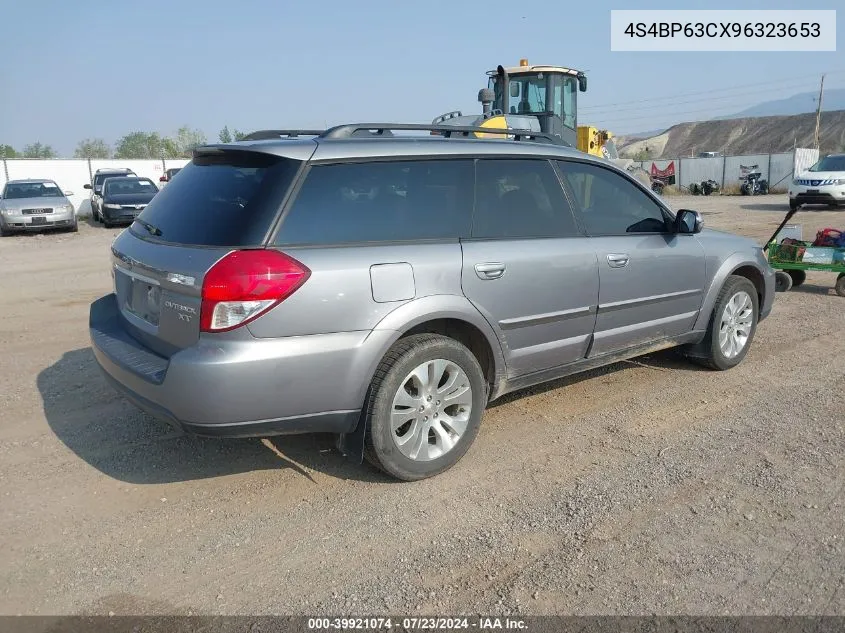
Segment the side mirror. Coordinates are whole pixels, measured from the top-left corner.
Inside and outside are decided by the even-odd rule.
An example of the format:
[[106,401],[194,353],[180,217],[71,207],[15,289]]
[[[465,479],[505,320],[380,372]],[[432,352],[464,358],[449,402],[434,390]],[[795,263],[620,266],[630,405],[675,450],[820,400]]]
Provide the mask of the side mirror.
[[63,194],[67,197],[73,196],[74,194],[74,192],[69,190],[65,190]]
[[703,220],[701,215],[698,211],[686,209],[680,209],[675,218],[675,233],[690,234],[700,233],[703,226]]
[[167,176],[165,175],[163,175],[159,178],[159,182],[166,182],[167,180]]
[[90,183],[85,183],[83,187],[84,189],[88,189],[88,190],[92,189],[92,187]]
[[587,90],[587,77],[584,75],[579,75],[578,77],[579,91],[582,92],[586,92]]

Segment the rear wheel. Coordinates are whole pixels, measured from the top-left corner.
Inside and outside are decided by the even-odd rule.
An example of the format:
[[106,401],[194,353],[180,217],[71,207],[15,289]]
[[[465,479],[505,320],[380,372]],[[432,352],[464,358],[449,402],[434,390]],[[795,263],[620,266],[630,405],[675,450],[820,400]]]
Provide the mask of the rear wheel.
[[793,284],[792,278],[787,272],[783,271],[777,271],[775,275],[775,288],[776,292],[786,292],[790,290]]
[[798,287],[804,283],[806,279],[806,272],[803,270],[790,270],[786,272],[791,277],[791,287]]
[[840,273],[838,277],[835,285],[835,289],[836,293],[840,296],[845,297],[845,273]]
[[487,385],[481,368],[476,358],[465,346],[451,338],[432,334],[419,334],[398,341],[384,357],[372,381],[366,404],[367,430],[365,441],[365,456],[370,463],[399,480],[412,481],[434,476],[452,467],[466,452],[476,437],[487,398]]
[[726,370],[736,366],[743,360],[749,349],[756,330],[758,315],[758,296],[755,286],[746,278],[739,276],[729,276],[717,298],[705,338],[702,342],[687,349],[686,353],[692,360],[711,369]]

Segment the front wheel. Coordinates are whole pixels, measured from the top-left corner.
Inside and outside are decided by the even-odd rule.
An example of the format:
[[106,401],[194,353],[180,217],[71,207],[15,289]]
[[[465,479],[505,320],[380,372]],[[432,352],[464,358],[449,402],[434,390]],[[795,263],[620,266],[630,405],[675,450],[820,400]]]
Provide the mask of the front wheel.
[[791,279],[792,284],[791,285],[792,288],[796,288],[802,285],[806,280],[806,271],[798,269],[793,270],[788,270],[787,273]]
[[838,277],[835,285],[835,289],[836,293],[840,296],[845,297],[845,273],[840,273]]
[[796,211],[800,206],[796,201],[790,200],[789,205],[790,210],[792,211]]
[[488,395],[486,381],[477,359],[466,347],[454,339],[434,334],[420,334],[401,339],[385,355],[372,381],[365,410],[367,429],[365,440],[365,456],[370,463],[391,476],[404,481],[414,481],[434,476],[452,467],[467,451],[477,435]]
[[784,271],[777,271],[775,274],[775,288],[776,292],[787,292],[792,288],[793,284],[793,279],[790,274]]
[[731,275],[726,281],[717,298],[705,338],[702,342],[688,349],[687,354],[691,359],[711,369],[726,370],[738,365],[745,357],[755,334],[758,317],[758,296],[754,284],[745,277]]

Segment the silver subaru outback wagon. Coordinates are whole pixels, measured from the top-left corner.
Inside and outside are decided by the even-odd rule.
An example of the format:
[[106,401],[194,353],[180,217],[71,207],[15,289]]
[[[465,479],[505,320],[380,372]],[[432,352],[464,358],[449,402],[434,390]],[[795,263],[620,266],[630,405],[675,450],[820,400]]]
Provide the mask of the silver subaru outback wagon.
[[505,393],[661,348],[679,346],[692,359],[720,371],[738,365],[748,352],[758,323],[771,312],[775,277],[759,246],[748,239],[705,229],[696,211],[672,211],[648,189],[609,162],[532,138],[483,139],[399,136],[353,124],[317,134],[205,146],[112,244],[113,291],[90,305],[90,336],[95,357],[111,384],[143,410],[201,436],[248,437],[311,432],[333,432],[344,455],[368,461],[393,477],[408,481],[433,476],[453,466],[473,444],[486,405]]

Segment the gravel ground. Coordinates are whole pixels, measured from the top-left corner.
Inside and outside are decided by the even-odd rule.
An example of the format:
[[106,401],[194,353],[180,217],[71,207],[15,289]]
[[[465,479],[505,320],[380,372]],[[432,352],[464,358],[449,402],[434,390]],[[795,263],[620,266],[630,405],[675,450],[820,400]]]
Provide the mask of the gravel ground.
[[[811,274],[803,287],[778,296],[771,317],[762,323],[745,363],[726,373],[701,370],[668,352],[636,359],[509,396],[488,409],[477,442],[457,466],[440,477],[412,484],[394,483],[369,468],[344,461],[327,436],[218,441],[187,437],[137,412],[103,382],[87,344],[87,312],[90,301],[109,291],[108,247],[117,232],[85,224],[78,233],[21,236],[0,240],[0,477],[0,614],[427,614],[450,613],[536,614],[845,614],[845,421],[843,416],[845,299],[832,294],[832,274]],[[783,195],[757,198],[671,198],[674,208],[700,208],[708,225],[765,240],[786,211]],[[845,212],[807,211],[797,215],[807,237],[824,226],[845,227]]]

